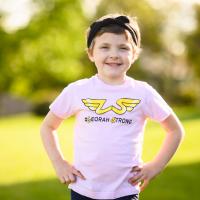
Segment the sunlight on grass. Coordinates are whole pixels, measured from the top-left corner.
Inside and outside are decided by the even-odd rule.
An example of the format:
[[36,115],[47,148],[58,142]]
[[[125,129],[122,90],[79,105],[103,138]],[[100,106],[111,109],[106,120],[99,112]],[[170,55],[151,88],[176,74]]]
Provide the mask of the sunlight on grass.
[[[0,184],[9,184],[11,183],[38,180],[42,180],[50,178],[55,178],[55,174],[50,162],[47,157],[42,144],[39,132],[40,125],[42,121],[42,118],[34,116],[30,114],[16,116],[3,118],[0,119],[0,134],[1,138],[0,143],[1,152],[0,157]],[[199,150],[199,145],[200,137],[199,133],[200,129],[200,118],[183,121],[186,132],[185,138],[181,146],[176,155],[170,163],[170,165],[174,165],[194,163],[200,161]],[[150,121],[147,126],[145,133],[144,148],[144,153],[143,157],[145,161],[150,160],[156,153],[159,149],[161,143],[164,136],[164,132],[158,124]],[[73,145],[73,125],[74,119],[70,118],[63,123],[59,129],[59,137],[62,149],[67,160],[72,162],[73,152],[72,153]]]
[[[192,119],[190,120],[184,121],[183,124],[185,131],[185,136],[181,145],[172,159],[169,164],[172,165],[176,165],[192,163],[199,161],[200,161],[199,146],[198,148],[200,137],[199,133],[200,131],[200,119]],[[160,126],[160,125],[154,122],[150,121],[147,125],[145,133],[144,146],[143,154],[143,158],[145,161],[149,160],[158,152],[163,139],[164,139],[165,133],[161,127]]]
[[[42,123],[42,118],[36,117],[30,114],[24,115],[16,116],[0,119],[0,125],[1,123],[0,132],[1,137],[0,144],[1,151],[0,158],[0,183],[8,184],[15,182],[21,182],[29,180],[34,180],[43,179],[56,176],[50,162],[48,159],[43,147],[42,144],[39,132],[41,121]],[[70,119],[63,124],[59,130],[59,137],[61,141],[61,145],[64,146],[63,152],[68,160],[72,161],[72,120]]]

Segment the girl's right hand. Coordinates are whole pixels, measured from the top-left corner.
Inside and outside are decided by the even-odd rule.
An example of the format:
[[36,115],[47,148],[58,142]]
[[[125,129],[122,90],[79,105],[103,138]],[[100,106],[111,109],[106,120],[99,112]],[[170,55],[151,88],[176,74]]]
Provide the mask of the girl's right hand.
[[76,176],[80,177],[81,179],[85,180],[85,178],[81,173],[79,170],[75,169],[75,167],[71,165],[71,164],[64,160],[60,160],[62,161],[58,161],[54,163],[53,164],[54,167],[57,175],[61,183],[66,184],[72,183],[76,181]]

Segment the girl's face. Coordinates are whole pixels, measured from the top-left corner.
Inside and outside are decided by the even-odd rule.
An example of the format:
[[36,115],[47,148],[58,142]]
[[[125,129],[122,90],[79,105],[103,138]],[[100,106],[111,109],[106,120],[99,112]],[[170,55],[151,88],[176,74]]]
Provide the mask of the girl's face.
[[95,63],[96,67],[97,67],[98,75],[101,79],[110,84],[119,84],[124,82],[126,73],[134,61],[134,52],[133,47],[130,41],[127,39],[125,34],[103,33],[102,35],[98,36],[94,39],[94,45],[92,49],[88,53],[90,60]]

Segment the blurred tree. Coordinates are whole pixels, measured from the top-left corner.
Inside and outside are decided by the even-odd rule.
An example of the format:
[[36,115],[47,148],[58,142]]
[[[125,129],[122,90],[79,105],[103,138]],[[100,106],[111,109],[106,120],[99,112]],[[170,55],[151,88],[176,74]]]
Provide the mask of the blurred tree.
[[187,54],[189,62],[193,67],[195,71],[197,76],[200,77],[200,43],[200,5],[198,4],[195,5],[196,18],[197,26],[195,30],[188,36],[187,36],[186,40],[187,48]]
[[88,74],[81,62],[80,58],[84,51],[85,42],[84,41],[84,34],[86,27],[85,23],[86,21],[82,11],[80,0],[35,0],[35,2],[38,6],[39,10],[32,19],[28,26],[23,29],[11,34],[7,34],[2,30],[0,30],[2,44],[1,45],[0,51],[2,51],[1,56],[5,56],[0,64],[1,78],[1,91],[9,91],[16,94],[29,97],[35,100],[39,101],[41,100],[36,98],[48,98],[49,92],[53,89],[60,88],[72,81],[81,77],[83,73]]
[[[16,45],[14,41],[13,42],[13,37],[7,33],[6,33],[4,29],[0,26],[0,62],[0,75],[1,73],[0,80],[0,92],[5,90],[10,87],[12,78],[11,72],[8,66],[9,65],[10,55],[14,53],[16,49]],[[0,24],[1,26],[2,20],[2,16],[0,16]]]
[[[90,63],[84,50],[86,47],[84,34],[89,23],[105,14],[117,12],[137,16],[142,36],[142,56],[134,65],[130,70],[128,74],[138,79],[142,79],[148,81],[160,91],[163,96],[174,101],[179,98],[181,99],[180,90],[184,94],[186,90],[185,83],[185,76],[189,77],[187,62],[185,56],[175,44],[181,43],[175,43],[163,34],[167,27],[171,37],[174,36],[175,27],[168,26],[167,19],[172,21],[170,13],[173,6],[173,12],[176,13],[177,5],[169,2],[169,6],[156,9],[151,5],[149,0],[131,1],[109,0],[111,1],[102,0],[97,8],[96,16],[90,17],[89,8],[86,9],[86,13],[83,13],[83,2],[79,0],[32,0],[38,6],[38,11],[33,17],[28,26],[13,33],[8,33],[2,28],[1,16],[0,19],[0,74],[0,92],[4,91],[30,98],[35,102],[37,101],[42,102],[48,100],[52,100],[55,96],[55,92],[60,92],[61,89],[70,82],[85,77],[89,77],[96,71],[95,67],[88,67]],[[199,28],[200,14],[197,15],[198,27],[195,32],[189,36],[185,43],[188,45],[188,59],[200,75],[199,64]],[[184,34],[180,33],[179,39],[184,38]],[[179,54],[173,53],[175,49]],[[197,12],[198,14],[200,9],[198,7]],[[187,91],[190,91],[191,85]]]

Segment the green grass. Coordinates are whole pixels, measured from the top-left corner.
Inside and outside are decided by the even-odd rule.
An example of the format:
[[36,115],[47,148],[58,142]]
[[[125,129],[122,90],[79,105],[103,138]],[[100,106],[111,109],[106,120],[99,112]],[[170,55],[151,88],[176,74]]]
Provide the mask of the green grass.
[[[42,145],[39,133],[39,127],[43,118],[33,116],[29,114],[0,118],[0,200],[7,200],[64,200],[69,199],[69,192],[66,186],[60,184],[56,177],[50,162],[47,157]],[[183,122],[186,132],[185,138],[177,153],[163,173],[156,178],[141,195],[141,200],[155,200],[159,199],[166,200],[189,200],[187,199],[197,200],[199,196],[198,192],[199,188],[200,168],[200,155],[199,151],[200,131],[200,116],[199,111],[192,108],[178,108],[177,112]],[[146,129],[144,144],[144,155],[143,157],[145,161],[150,160],[158,150],[163,138],[164,132],[157,123],[149,122]],[[65,155],[68,160],[72,161],[73,151],[72,153],[73,146],[72,145],[73,119],[71,118],[62,124],[59,130],[59,137],[61,142],[61,146]]]

